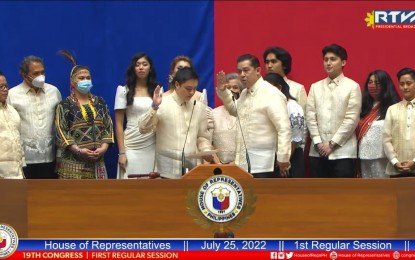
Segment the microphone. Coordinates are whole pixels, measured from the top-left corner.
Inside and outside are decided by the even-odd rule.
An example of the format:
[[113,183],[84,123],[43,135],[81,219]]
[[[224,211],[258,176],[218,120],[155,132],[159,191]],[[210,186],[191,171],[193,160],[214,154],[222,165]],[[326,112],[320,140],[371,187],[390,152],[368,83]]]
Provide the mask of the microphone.
[[153,179],[161,177],[159,176],[161,175],[157,172],[151,172],[147,174],[128,174],[128,178],[138,178],[149,177],[149,179]]
[[237,107],[234,96],[232,96],[232,98],[235,108],[237,120],[238,121],[241,132],[243,143],[245,147],[246,157],[247,165],[248,169],[248,173],[251,173],[251,165],[249,156],[248,151],[245,140],[239,117],[239,115]]
[[190,128],[192,118],[194,110],[196,104],[196,100],[194,100],[190,118],[189,121],[188,127],[186,133],[184,144],[183,146],[181,160],[182,158],[182,174],[183,176],[186,172],[185,171],[185,154],[184,154],[186,143]]
[[213,172],[214,175],[221,175],[222,173],[222,169],[218,167],[214,169]]

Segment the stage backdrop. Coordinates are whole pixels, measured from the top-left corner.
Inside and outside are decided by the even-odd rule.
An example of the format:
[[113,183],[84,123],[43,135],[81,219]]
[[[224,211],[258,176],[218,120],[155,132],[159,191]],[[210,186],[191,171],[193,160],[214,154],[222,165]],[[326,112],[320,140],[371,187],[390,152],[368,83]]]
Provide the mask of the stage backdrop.
[[[168,86],[167,79],[171,60],[178,55],[187,55],[191,57],[200,76],[199,89],[208,88],[210,106],[214,104],[213,77],[214,52],[213,47],[213,2],[167,1],[32,1],[0,1],[0,30],[1,34],[0,51],[0,70],[5,73],[11,87],[19,84],[22,80],[18,73],[19,62],[27,55],[35,55],[44,58],[46,69],[46,81],[57,86],[64,97],[69,96],[69,75],[72,65],[56,52],[61,49],[66,49],[74,53],[79,63],[90,67],[94,86],[91,92],[104,97],[113,115],[114,98],[117,85],[124,84],[125,72],[134,54],[138,52],[147,52],[152,58],[156,67],[158,79],[167,91]],[[116,171],[118,150],[116,145],[106,153],[107,166],[111,177],[115,177]]]
[[[327,77],[323,69],[322,54],[321,50],[325,46],[332,43],[337,43],[346,48],[349,57],[344,71],[346,75],[359,83],[363,84],[369,72],[378,69],[385,69],[397,84],[396,74],[399,69],[406,66],[415,67],[413,41],[415,29],[392,29],[384,30],[367,27],[366,16],[374,10],[415,10],[415,2],[411,1],[254,1],[215,1],[215,72],[222,70],[228,72],[236,70],[236,60],[239,55],[246,53],[250,53],[259,57],[263,67],[262,53],[265,49],[272,46],[280,46],[289,51],[293,58],[292,71],[288,77],[305,85],[307,92],[312,83]],[[411,14],[407,20],[414,20],[415,14]],[[387,20],[392,22],[392,16],[388,15]],[[400,13],[395,19],[400,19]]]
[[[104,97],[113,115],[114,96],[117,85],[124,84],[124,76],[126,68],[134,54],[142,51],[146,52],[153,58],[160,83],[167,88],[168,67],[173,57],[184,53],[192,58],[201,77],[199,89],[207,88],[211,107],[221,104],[214,92],[215,75],[220,69],[230,73],[236,70],[236,59],[240,54],[251,53],[258,56],[262,63],[262,53],[269,46],[280,46],[286,48],[293,57],[292,71],[289,77],[305,85],[308,92],[311,83],[326,77],[323,70],[321,49],[327,44],[338,43],[347,49],[349,56],[345,71],[346,75],[360,83],[364,81],[368,72],[378,68],[387,70],[396,82],[396,71],[405,66],[415,66],[413,61],[414,53],[412,43],[415,30],[376,30],[366,26],[365,17],[374,10],[415,10],[415,3],[403,1],[384,2],[368,1],[227,1],[91,1],[34,1],[0,1],[0,30],[1,34],[0,53],[0,70],[5,73],[11,86],[19,84],[21,79],[18,73],[18,65],[24,56],[32,54],[45,58],[47,82],[56,85],[65,97],[69,94],[69,73],[72,65],[56,53],[61,49],[66,49],[75,53],[79,63],[91,66],[94,86],[93,92]],[[105,156],[111,178],[115,176],[118,152],[115,145]]]

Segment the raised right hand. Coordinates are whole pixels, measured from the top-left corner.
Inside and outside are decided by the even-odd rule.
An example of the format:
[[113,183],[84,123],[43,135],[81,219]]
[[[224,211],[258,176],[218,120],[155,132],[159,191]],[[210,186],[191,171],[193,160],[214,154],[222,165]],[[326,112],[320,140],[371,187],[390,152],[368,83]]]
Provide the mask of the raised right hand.
[[161,104],[162,100],[162,89],[161,91],[162,87],[159,85],[158,85],[155,90],[153,96],[153,103],[155,106],[159,106]]
[[226,90],[227,86],[226,76],[224,71],[220,71],[217,75],[217,88],[221,91],[222,91]]

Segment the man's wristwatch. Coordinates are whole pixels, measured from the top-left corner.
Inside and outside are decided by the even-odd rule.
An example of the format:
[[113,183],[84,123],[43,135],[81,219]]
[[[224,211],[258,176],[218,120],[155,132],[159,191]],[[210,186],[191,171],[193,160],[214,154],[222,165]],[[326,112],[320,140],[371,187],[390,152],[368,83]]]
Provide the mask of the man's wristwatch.
[[151,106],[154,110],[158,110],[159,106],[154,104],[153,102]]
[[330,149],[334,150],[336,148],[337,144],[335,142],[331,141],[329,141],[329,145]]

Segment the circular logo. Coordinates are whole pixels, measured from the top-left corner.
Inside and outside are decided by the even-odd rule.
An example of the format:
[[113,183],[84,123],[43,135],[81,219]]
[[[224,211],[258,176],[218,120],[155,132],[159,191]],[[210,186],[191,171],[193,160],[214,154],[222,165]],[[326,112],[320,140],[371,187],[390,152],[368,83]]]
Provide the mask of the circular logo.
[[10,226],[6,224],[0,224],[0,259],[2,258],[6,258],[10,256],[14,253],[17,248],[18,244],[18,236],[16,231]]
[[393,256],[394,259],[399,259],[400,257],[400,253],[398,251],[394,251]]
[[230,221],[238,216],[242,209],[244,204],[244,193],[240,184],[234,179],[225,175],[217,175],[219,176],[214,176],[204,181],[198,192],[198,202],[199,208],[205,217],[212,221],[221,223]]

